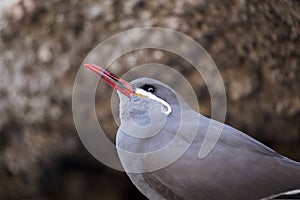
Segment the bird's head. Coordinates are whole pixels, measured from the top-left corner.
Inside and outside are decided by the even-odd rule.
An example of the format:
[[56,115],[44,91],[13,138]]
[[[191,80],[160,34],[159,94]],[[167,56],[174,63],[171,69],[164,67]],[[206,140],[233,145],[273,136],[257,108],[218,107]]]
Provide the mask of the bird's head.
[[89,64],[84,65],[90,69],[97,74],[111,86],[117,90],[120,98],[120,117],[121,121],[132,119],[140,125],[147,125],[151,120],[150,112],[155,115],[158,116],[162,115],[168,117],[172,116],[172,113],[179,109],[180,105],[186,107],[187,105],[182,99],[175,91],[165,84],[159,81],[149,78],[140,78],[136,79],[129,83],[123,79],[119,78],[109,71],[98,66]]

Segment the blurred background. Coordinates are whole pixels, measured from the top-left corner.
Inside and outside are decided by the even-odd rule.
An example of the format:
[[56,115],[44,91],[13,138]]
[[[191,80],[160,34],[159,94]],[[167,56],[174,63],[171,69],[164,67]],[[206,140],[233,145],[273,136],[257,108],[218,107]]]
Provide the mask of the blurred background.
[[[198,41],[207,51],[218,66],[225,84],[227,95],[227,111],[226,122],[261,141],[287,157],[300,161],[300,2],[288,0],[269,1],[255,0],[227,0],[222,2],[215,0],[162,1],[124,0],[85,0],[50,0],[46,1],[30,0],[1,0],[0,5],[0,199],[39,199],[43,200],[58,199],[85,199],[89,200],[102,199],[140,199],[144,198],[130,182],[125,174],[106,167],[90,155],[80,141],[74,125],[72,114],[72,89],[76,74],[84,58],[97,44],[115,34],[132,28],[153,26],[171,28],[184,33]],[[156,50],[141,50],[132,52],[119,58],[112,64],[114,72],[120,76],[131,66],[153,62],[161,63],[173,67],[186,77],[192,85],[198,95],[201,113],[210,117],[210,100],[205,83],[186,61],[168,53]],[[108,86],[99,87],[96,97],[96,108],[98,117],[110,139],[114,142],[117,126],[112,120],[112,114],[109,97],[112,91]]]

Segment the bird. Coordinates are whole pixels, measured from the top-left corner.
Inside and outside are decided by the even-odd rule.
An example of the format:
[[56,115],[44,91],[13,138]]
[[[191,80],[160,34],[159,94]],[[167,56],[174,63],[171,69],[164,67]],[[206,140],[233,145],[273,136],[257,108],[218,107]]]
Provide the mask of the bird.
[[[300,193],[300,163],[290,159],[276,152],[250,136],[230,126],[213,120],[191,109],[184,99],[174,90],[164,83],[157,80],[145,77],[135,79],[129,83],[123,79],[116,76],[108,70],[93,64],[85,64],[85,66],[97,74],[111,86],[117,90],[120,100],[120,108],[119,113],[121,124],[116,135],[116,146],[120,160],[127,174],[134,185],[148,198],[152,200],[161,199],[263,199],[270,199],[285,195],[296,195]],[[223,129],[215,145],[209,154],[203,158],[199,158],[199,151],[211,121],[217,124],[222,125]],[[169,145],[167,152],[159,151]],[[208,134],[218,134],[213,131]]]

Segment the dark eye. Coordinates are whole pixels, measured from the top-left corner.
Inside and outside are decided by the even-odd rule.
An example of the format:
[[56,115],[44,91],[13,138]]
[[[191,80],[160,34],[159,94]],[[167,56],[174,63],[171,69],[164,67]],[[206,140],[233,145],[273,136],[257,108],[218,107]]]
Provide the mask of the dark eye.
[[154,93],[156,89],[153,85],[146,84],[140,87],[140,88],[148,92],[153,93]]

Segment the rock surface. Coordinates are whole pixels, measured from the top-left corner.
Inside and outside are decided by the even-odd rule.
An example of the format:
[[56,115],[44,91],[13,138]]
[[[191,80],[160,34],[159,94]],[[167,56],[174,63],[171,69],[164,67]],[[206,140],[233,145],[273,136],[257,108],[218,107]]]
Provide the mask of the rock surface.
[[[134,188],[124,174],[110,169],[101,164],[86,151],[78,137],[72,117],[72,88],[77,71],[86,55],[100,42],[117,33],[136,27],[146,27],[153,26],[171,28],[187,34],[199,42],[209,53],[219,68],[225,84],[228,99],[227,106],[227,123],[253,136],[286,156],[300,161],[300,20],[300,3],[292,0],[267,1],[253,0],[232,0],[223,2],[202,0],[177,1],[109,0],[98,1],[92,0],[81,1],[77,0],[58,1],[20,0],[1,8],[0,27],[0,183],[0,196],[9,199],[123,199],[143,198]],[[210,116],[210,101],[206,87],[201,77],[197,76],[185,61],[157,50],[141,50],[123,56],[111,65],[119,75],[126,71],[126,67],[151,62],[162,63],[173,67],[186,77],[199,95],[200,109],[203,114]],[[111,93],[111,89],[103,86],[96,96],[98,118],[110,139],[114,141],[117,125],[113,122],[109,96],[102,93]]]

